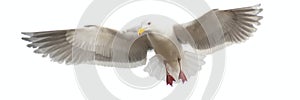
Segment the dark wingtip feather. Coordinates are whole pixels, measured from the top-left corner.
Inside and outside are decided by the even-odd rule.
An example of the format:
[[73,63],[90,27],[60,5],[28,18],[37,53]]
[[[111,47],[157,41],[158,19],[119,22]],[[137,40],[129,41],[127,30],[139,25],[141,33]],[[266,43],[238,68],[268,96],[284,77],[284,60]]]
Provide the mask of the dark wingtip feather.
[[28,44],[27,47],[32,48],[36,48],[38,47],[32,44]]
[[40,54],[44,53],[38,49],[33,51],[35,52],[34,53]]
[[25,41],[32,42],[30,38],[22,37],[21,39]]
[[261,6],[261,4],[260,3],[249,7],[248,8],[252,7],[250,8],[255,9],[262,7]]
[[260,7],[261,6],[260,2],[259,4],[255,5],[256,7]]
[[259,12],[260,14],[263,10],[261,7],[259,10]]
[[258,21],[263,19],[263,16],[256,16],[258,17]]
[[42,55],[42,57],[47,57],[48,55],[49,54],[46,54]]
[[31,32],[21,32],[21,34],[29,36],[33,36],[33,33]]

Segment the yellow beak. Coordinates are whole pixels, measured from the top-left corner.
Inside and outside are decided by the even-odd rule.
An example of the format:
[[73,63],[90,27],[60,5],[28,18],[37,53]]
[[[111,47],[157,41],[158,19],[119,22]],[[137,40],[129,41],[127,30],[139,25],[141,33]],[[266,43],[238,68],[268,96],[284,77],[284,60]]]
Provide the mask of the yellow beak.
[[138,33],[138,35],[142,35],[145,30],[144,28],[139,28]]

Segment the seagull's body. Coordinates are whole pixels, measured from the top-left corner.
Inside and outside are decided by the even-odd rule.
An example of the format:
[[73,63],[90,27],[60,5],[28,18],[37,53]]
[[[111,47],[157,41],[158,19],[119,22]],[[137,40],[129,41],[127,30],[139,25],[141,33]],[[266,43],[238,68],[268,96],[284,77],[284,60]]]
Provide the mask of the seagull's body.
[[[171,39],[165,36],[155,33],[148,33],[147,35],[148,39],[152,42],[150,42],[153,47],[154,50],[157,55],[161,55],[164,65],[166,68],[166,78],[167,84],[173,85],[172,84],[172,82],[176,80],[175,79],[173,76],[178,76],[178,79],[181,79],[183,82],[187,80],[186,77],[181,70],[180,66],[181,52],[181,48],[176,45]],[[181,73],[181,74],[178,73],[182,72]],[[174,73],[169,73],[172,72]],[[172,74],[174,75],[171,75]]]
[[[206,54],[212,53],[229,45],[230,44],[242,42],[248,39],[256,29],[253,25],[260,25],[259,21],[263,17],[256,15],[261,12],[260,5],[255,6],[226,10],[221,10],[213,9],[202,16],[192,21],[185,24],[165,24],[161,21],[155,22],[150,21],[146,23],[142,22],[140,26],[129,29],[125,31],[118,31],[113,29],[92,25],[85,26],[84,28],[64,30],[37,32],[21,32],[24,34],[30,36],[21,39],[31,42],[27,47],[38,48],[33,52],[43,54],[43,57],[49,56],[54,61],[69,64],[81,64],[85,63],[124,68],[131,68],[140,66],[146,64],[146,58],[148,50],[155,50],[156,55],[150,59],[145,71],[149,72],[149,75],[155,77],[160,80],[165,77],[167,84],[172,85],[173,81],[180,80],[184,83],[191,76],[195,74],[200,69],[204,57],[200,57],[197,53],[193,53],[184,51],[182,45],[187,44],[198,51],[210,51]],[[218,24],[214,22],[213,16],[218,20]],[[214,31],[221,28],[222,32]]]

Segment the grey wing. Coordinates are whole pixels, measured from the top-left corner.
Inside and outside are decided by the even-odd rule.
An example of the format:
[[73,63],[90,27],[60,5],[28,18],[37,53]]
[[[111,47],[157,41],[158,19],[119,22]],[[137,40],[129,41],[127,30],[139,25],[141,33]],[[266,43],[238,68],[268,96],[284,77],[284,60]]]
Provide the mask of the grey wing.
[[[219,10],[215,9],[208,12],[204,15],[197,19],[191,22],[184,24],[179,24],[174,26],[174,32],[178,39],[181,43],[188,43],[192,44],[192,46],[200,51],[204,51],[210,53],[215,52],[215,51],[223,48],[230,44],[242,42],[248,39],[256,29],[254,25],[260,25],[260,20],[264,17],[258,15],[262,10],[259,5],[255,5],[255,6],[241,8],[226,10]],[[218,31],[219,28],[222,31]],[[217,18],[218,22],[214,22],[216,21]]]
[[105,65],[103,66],[126,67],[135,67],[146,64],[146,58],[147,52],[150,48],[149,42],[145,36],[138,37],[136,33],[126,32],[122,32],[122,33],[112,29],[96,26],[91,25],[86,27],[77,29],[61,30],[52,31],[36,32],[23,32],[21,33],[30,37],[24,37],[21,39],[32,42],[26,46],[30,47],[35,48],[34,53],[43,54],[43,57],[49,56],[53,61],[62,63],[64,62],[67,64],[84,64],[82,63]]

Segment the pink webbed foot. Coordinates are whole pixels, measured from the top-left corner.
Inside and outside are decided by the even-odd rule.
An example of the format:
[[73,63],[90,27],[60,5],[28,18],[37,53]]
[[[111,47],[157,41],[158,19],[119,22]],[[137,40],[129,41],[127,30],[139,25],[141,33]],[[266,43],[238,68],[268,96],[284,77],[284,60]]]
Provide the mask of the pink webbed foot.
[[187,79],[185,75],[181,70],[179,74],[179,79],[181,79],[183,83],[187,81]]
[[167,81],[167,85],[169,85],[173,86],[173,81],[175,81],[175,79],[169,74],[167,74],[166,81]]

